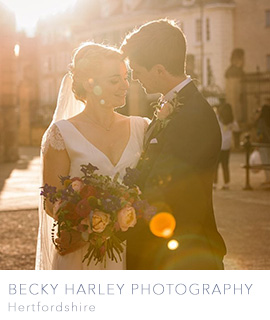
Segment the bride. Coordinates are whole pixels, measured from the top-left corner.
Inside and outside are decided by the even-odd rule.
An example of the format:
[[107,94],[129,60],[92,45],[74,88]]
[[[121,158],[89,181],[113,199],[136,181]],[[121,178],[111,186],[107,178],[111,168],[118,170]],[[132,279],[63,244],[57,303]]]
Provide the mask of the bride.
[[[115,108],[124,106],[128,87],[127,69],[120,52],[113,48],[98,44],[87,42],[80,46],[75,53],[71,65],[71,72],[65,76],[62,82],[58,98],[57,107],[51,124],[43,137],[41,149],[43,181],[41,185],[47,184],[60,187],[59,176],[81,176],[80,165],[90,163],[99,168],[99,174],[114,176],[119,171],[120,178],[124,176],[126,167],[135,167],[142,151],[144,134],[148,124],[148,119],[135,116],[126,117],[116,112]],[[51,231],[54,220],[54,212],[51,204],[47,202],[44,210],[41,198],[39,217],[39,230],[36,261],[36,269],[57,270],[104,269],[103,264],[91,262],[89,266],[82,261],[86,251],[86,247],[75,230],[72,239],[72,246],[65,245],[64,241],[58,240],[64,251],[60,254],[54,246],[51,239]],[[108,260],[106,269],[125,269],[125,251],[121,262]]]

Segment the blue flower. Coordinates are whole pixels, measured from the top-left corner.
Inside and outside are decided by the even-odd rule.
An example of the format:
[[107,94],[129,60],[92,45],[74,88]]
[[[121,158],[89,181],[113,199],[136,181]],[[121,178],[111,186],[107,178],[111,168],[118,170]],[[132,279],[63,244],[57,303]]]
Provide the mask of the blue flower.
[[99,169],[98,167],[94,166],[90,163],[87,165],[81,165],[81,170],[84,174],[85,176],[90,175],[95,171]]
[[140,171],[137,169],[136,168],[132,169],[129,167],[127,167],[126,170],[126,174],[123,178],[123,182],[126,186],[131,187],[132,187],[136,184],[138,180],[140,175]]
[[54,198],[57,188],[49,185],[47,183],[42,187],[40,188],[43,189],[40,194],[41,195],[45,197],[45,198],[49,198],[50,202],[55,203],[56,200],[55,197]]
[[101,200],[102,208],[103,206],[104,211],[109,212],[111,212],[119,210],[121,207],[121,201],[118,197],[111,195],[106,198]]
[[148,200],[138,200],[133,203],[133,206],[139,216],[143,217],[145,220],[149,221],[157,212],[157,208],[153,206],[150,205],[147,201]]

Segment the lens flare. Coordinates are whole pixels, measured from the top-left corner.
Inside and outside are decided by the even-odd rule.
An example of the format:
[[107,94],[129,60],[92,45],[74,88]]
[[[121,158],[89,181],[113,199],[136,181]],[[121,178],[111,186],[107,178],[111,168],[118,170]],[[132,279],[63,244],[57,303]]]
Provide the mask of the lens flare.
[[157,214],[151,219],[149,226],[152,233],[158,237],[167,238],[171,237],[173,233],[176,226],[176,222],[174,216],[171,214],[166,212],[162,212]]
[[14,53],[16,57],[18,57],[20,53],[20,45],[18,44],[17,43],[14,47]]
[[102,93],[102,88],[100,86],[96,85],[95,87],[94,85],[93,92],[96,96],[100,96]]
[[170,240],[167,245],[170,250],[176,250],[178,248],[179,244],[180,243],[176,240]]

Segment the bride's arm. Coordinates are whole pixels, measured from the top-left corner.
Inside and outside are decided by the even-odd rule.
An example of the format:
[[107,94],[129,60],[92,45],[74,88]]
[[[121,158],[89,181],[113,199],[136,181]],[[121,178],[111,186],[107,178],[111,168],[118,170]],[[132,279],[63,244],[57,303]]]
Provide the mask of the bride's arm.
[[[60,181],[59,176],[68,176],[70,171],[70,159],[66,150],[65,144],[60,132],[57,126],[53,125],[48,132],[46,140],[42,147],[43,161],[43,183],[59,188],[63,187]],[[75,230],[70,231],[72,232],[62,231],[61,233],[61,237],[54,239],[58,246],[59,254],[64,255],[73,252],[84,246],[85,242],[81,238],[81,234]],[[47,200],[45,203],[45,209],[46,213],[56,220],[57,220],[53,207],[52,203]]]
[[[43,185],[47,184],[53,186],[57,188],[61,188],[61,184],[59,176],[66,176],[69,174],[70,166],[70,160],[66,148],[64,140],[58,127],[56,124],[53,124],[46,132],[43,137],[42,142],[41,148],[42,154],[42,163],[43,161],[42,171]],[[47,214],[54,218],[56,218],[53,212],[53,205],[47,200],[45,203],[45,210]]]
[[[59,176],[66,176],[69,174],[70,166],[70,161],[66,149],[60,150],[55,149],[50,145],[46,153],[43,157],[43,180],[44,184],[48,184],[57,188],[61,188],[62,186],[60,182]],[[45,212],[55,219],[56,218],[53,212],[53,207],[52,203],[47,200],[45,203]]]

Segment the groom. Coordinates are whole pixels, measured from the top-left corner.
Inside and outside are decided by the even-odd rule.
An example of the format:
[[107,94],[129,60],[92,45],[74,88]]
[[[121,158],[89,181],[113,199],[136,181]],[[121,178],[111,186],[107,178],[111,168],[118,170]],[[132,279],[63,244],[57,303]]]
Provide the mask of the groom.
[[[181,30],[172,21],[164,20],[158,20],[146,24],[126,37],[121,47],[122,52],[128,60],[133,73],[133,79],[139,81],[147,93],[162,93],[155,116],[146,133],[144,152],[138,165],[141,174],[139,184],[146,199],[160,211],[172,213],[176,220],[176,230],[170,239],[159,238],[151,234],[149,227],[141,222],[140,229],[136,228],[129,238],[127,248],[127,269],[135,269],[216,270],[224,269],[223,258],[226,252],[224,241],[217,230],[212,203],[212,181],[221,144],[221,136],[219,126],[214,111],[200,93],[190,78],[185,74],[186,54],[186,39]],[[180,246],[174,250],[168,250],[167,243],[172,239],[176,240]]]

